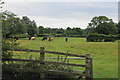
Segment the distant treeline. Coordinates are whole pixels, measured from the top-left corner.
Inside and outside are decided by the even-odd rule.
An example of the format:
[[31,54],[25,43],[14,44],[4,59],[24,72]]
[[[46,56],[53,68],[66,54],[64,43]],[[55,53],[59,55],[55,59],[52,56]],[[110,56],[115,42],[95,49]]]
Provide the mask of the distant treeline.
[[37,36],[39,37],[45,34],[52,35],[56,37],[85,37],[87,35],[96,33],[98,34],[111,35],[115,35],[120,34],[120,20],[118,23],[114,23],[112,19],[110,19],[105,16],[100,16],[96,17],[98,16],[93,17],[90,23],[88,23],[88,25],[86,29],[81,29],[80,27],[76,27],[70,28],[69,25],[66,29],[60,28],[46,28],[43,26],[37,26],[35,21],[33,20],[31,21],[27,16],[23,16],[21,20],[18,16],[13,13],[8,11],[4,11],[3,13],[2,11],[2,33],[4,38],[8,38],[12,36],[16,36],[17,34],[17,36],[22,38],[27,37]]
[[81,35],[85,34],[84,29],[83,29],[76,27],[73,28],[67,27],[67,29],[59,28],[44,28],[43,26],[39,26],[38,29],[39,32],[37,33],[42,34],[50,34],[54,35],[58,34],[67,35]]
[[45,34],[40,35],[42,34],[36,36],[39,37],[47,37],[51,36],[58,37],[79,37],[83,38],[81,37],[86,38],[86,35],[61,35],[63,34],[58,35],[57,33],[57,35]]

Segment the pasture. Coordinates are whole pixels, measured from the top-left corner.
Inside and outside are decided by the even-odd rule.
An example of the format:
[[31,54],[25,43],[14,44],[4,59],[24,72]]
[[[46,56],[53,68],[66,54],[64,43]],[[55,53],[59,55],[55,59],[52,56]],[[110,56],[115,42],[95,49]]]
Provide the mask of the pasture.
[[[48,40],[46,41],[42,41],[42,37],[37,37],[36,40],[29,40],[28,38],[24,38],[16,41],[19,42],[21,46],[22,46],[29,49],[34,49],[39,50],[40,48],[40,47],[44,46],[45,48],[45,50],[53,51],[64,52],[66,53],[68,50],[68,53],[77,54],[81,54],[83,55],[89,53],[91,56],[93,60],[93,72],[94,78],[118,78],[118,44],[117,40],[116,42],[86,42],[86,39],[84,38],[68,38],[68,42],[65,41],[65,37],[56,37],[52,40],[54,41],[49,42]],[[31,55],[33,55],[35,57],[39,57],[39,52],[38,54],[30,53],[19,53],[19,52],[14,54],[14,57],[18,57],[18,55],[23,58],[25,58]],[[54,57],[54,55],[47,55],[50,57]],[[80,61],[76,60],[78,61],[74,61],[73,63],[77,63]]]

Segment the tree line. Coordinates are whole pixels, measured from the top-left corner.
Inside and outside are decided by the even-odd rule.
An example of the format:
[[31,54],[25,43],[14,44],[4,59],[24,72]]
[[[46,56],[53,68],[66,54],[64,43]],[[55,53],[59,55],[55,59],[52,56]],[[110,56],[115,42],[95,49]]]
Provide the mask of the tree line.
[[36,22],[33,20],[32,22],[27,16],[23,16],[21,20],[18,16],[13,13],[8,11],[5,11],[3,12],[2,13],[3,20],[2,21],[3,27],[2,25],[3,29],[3,36],[7,38],[10,36],[8,35],[17,34],[28,34],[29,36],[33,36],[41,34],[60,34],[75,35],[80,35],[84,34],[84,30],[80,28],[73,28],[67,27],[67,29],[59,28],[49,28],[51,27],[47,28],[46,28],[42,26],[38,26],[37,28]]
[[95,33],[108,35],[110,34],[115,35],[120,34],[120,20],[118,23],[114,23],[112,19],[110,19],[105,16],[100,16],[96,17],[98,16],[93,17],[90,23],[88,23],[88,25],[86,29],[82,29],[79,27],[75,27],[73,28],[67,27],[67,29],[59,28],[46,28],[43,26],[37,26],[35,21],[33,20],[31,21],[27,16],[23,16],[21,20],[17,15],[13,13],[8,11],[4,11],[3,13],[2,11],[2,30],[3,36],[7,38],[11,35],[20,34],[28,34],[30,37],[35,36],[41,34],[54,34],[69,35],[86,35]]

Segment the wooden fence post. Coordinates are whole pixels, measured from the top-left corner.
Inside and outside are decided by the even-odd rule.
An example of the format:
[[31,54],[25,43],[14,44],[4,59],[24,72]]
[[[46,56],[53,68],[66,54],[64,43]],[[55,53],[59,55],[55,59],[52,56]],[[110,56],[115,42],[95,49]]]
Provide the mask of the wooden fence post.
[[90,77],[90,54],[86,54],[86,71],[85,69],[86,80],[91,80]]
[[93,67],[92,58],[90,58],[90,76],[91,80],[93,80]]
[[44,47],[40,47],[40,74],[41,72],[40,76],[40,80],[44,80],[44,63],[45,65],[44,60],[45,56],[44,51]]

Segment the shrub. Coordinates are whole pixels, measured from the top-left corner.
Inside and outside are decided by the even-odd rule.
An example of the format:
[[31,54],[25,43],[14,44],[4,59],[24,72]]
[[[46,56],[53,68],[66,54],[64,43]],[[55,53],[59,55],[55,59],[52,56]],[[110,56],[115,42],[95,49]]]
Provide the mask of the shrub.
[[87,39],[87,41],[95,42],[102,41],[104,36],[103,35],[102,33],[101,35],[99,34],[96,33],[88,35],[86,39]]
[[116,35],[117,40],[120,40],[120,35],[119,33],[117,37]]
[[86,38],[87,41],[90,42],[103,42],[101,41],[108,42],[114,42],[114,41],[119,39],[119,35],[108,35],[93,33],[95,34],[89,34]]
[[14,34],[16,35],[13,34],[9,36],[10,38],[14,36],[20,38],[28,38],[31,37],[27,34]]
[[[14,79],[19,80],[17,79],[23,80],[27,80],[25,79],[30,80],[38,80],[40,79],[40,75],[42,75],[38,72],[30,72],[26,71],[28,72],[20,71],[21,72],[12,70],[11,72],[11,69],[9,73],[7,70],[8,70],[12,68],[13,69],[17,68],[18,69],[32,69],[39,70],[40,68],[41,63],[40,65],[40,63],[30,62],[25,63],[23,62],[19,62],[19,63],[17,62],[9,61],[9,64],[4,64],[2,65],[3,69],[3,79],[7,80],[5,78],[7,77],[5,76],[6,74],[9,79],[10,80],[16,80]],[[47,74],[45,71],[45,80],[47,79],[52,80],[73,80],[71,79],[75,77],[73,76],[72,76],[61,74],[56,74],[51,72],[47,72]],[[51,70],[60,71],[73,72],[72,68],[71,66],[67,66],[55,64],[45,64],[45,70]],[[67,63],[67,60],[65,59],[61,59],[63,60],[56,60],[60,62],[64,62],[66,61]],[[40,60],[38,59],[40,58],[36,59],[34,60]]]
[[57,34],[53,33],[50,35],[54,36]]
[[23,48],[18,45],[20,44],[15,42],[17,41],[12,39],[7,39],[3,38],[2,41],[2,58],[12,58],[13,54],[12,51],[8,51],[8,49],[19,49],[17,48],[21,49]]
[[112,35],[103,35],[105,36],[104,41],[105,42],[113,42],[117,39],[115,39],[116,37]]

